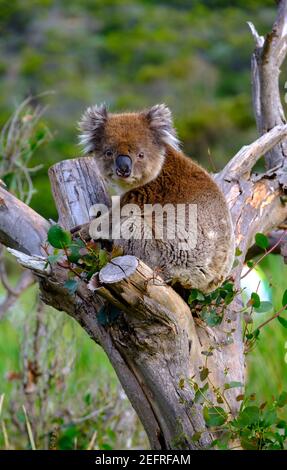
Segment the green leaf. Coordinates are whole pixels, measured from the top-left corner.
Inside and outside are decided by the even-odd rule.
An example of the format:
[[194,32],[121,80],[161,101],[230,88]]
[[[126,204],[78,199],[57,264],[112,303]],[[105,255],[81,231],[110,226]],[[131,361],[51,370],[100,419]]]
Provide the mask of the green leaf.
[[203,368],[200,372],[200,380],[203,381],[207,378],[209,373],[209,369],[207,368]]
[[240,440],[241,445],[244,450],[258,450],[258,439],[251,437],[251,433],[250,436],[246,437],[242,437]]
[[201,354],[205,356],[209,357],[213,355],[212,351],[202,351]]
[[237,257],[241,256],[242,252],[239,247],[236,247],[235,254],[236,258]]
[[85,393],[84,399],[85,403],[87,406],[91,405],[92,401],[92,396],[90,392],[89,391],[86,395]]
[[111,324],[121,315],[121,311],[116,307],[112,305],[105,305],[100,308],[100,309],[97,315],[97,318],[99,322],[102,326],[106,326]]
[[283,407],[287,404],[287,392],[285,391],[283,391],[280,395],[277,402],[278,406],[278,407],[282,408]]
[[200,440],[202,434],[201,432],[198,432],[194,433],[194,434],[191,439],[191,441],[195,442]]
[[222,288],[227,291],[229,292],[233,292],[234,294],[234,284],[230,282],[226,282],[228,283],[223,284]]
[[82,239],[77,239],[73,240],[72,246],[78,246],[80,248],[85,248],[86,246]]
[[229,292],[226,296],[224,300],[225,304],[228,305],[232,302],[235,296],[235,293],[233,292]]
[[48,240],[51,245],[55,248],[65,248],[69,246],[72,240],[70,232],[65,231],[63,228],[58,225],[54,225],[49,229],[48,234]]
[[262,422],[261,424],[264,428],[268,427],[277,422],[277,415],[275,410],[273,409],[268,409],[264,412],[263,416],[263,420],[264,424]]
[[285,328],[287,328],[287,320],[284,318],[280,316],[277,317],[277,318],[280,324]]
[[232,381],[228,383],[225,383],[224,385],[224,389],[226,390],[232,388],[236,388],[243,387],[243,384],[241,382],[237,381]]
[[236,268],[239,264],[239,260],[237,259],[235,259],[232,266],[232,269]]
[[105,266],[108,262],[109,261],[107,252],[105,250],[101,249],[98,254],[99,260],[99,267],[100,269]]
[[82,258],[85,253],[85,245],[81,239],[77,240],[73,240],[71,244],[69,244],[69,250],[68,260],[72,263],[76,263]]
[[182,377],[179,381],[179,387],[182,391],[184,389],[185,383],[185,379],[183,378]]
[[287,429],[287,425],[286,421],[282,420],[280,420],[276,425],[277,428],[282,429]]
[[80,249],[80,247],[76,245],[70,245],[69,247],[69,251],[68,260],[72,263],[77,263],[81,257],[81,255],[79,251]]
[[207,382],[203,387],[199,388],[194,387],[196,391],[194,398],[194,403],[203,403],[206,401],[205,392],[208,390],[209,386]]
[[98,312],[97,315],[98,322],[99,322],[101,326],[107,326],[109,323],[109,319],[107,313],[107,309],[106,305],[105,305],[101,307]]
[[287,304],[287,289],[286,289],[283,295],[282,300],[282,305],[284,308]]
[[215,309],[203,309],[200,316],[205,321],[208,326],[213,327],[221,323],[222,321],[222,316],[218,315]]
[[196,289],[192,289],[190,292],[188,300],[188,303],[192,303],[193,301],[197,299],[197,297],[198,291]]
[[249,268],[253,268],[254,264],[254,262],[250,260],[248,261],[246,262],[248,263],[246,263]]
[[238,418],[237,421],[239,425],[243,427],[252,425],[253,424],[257,424],[259,420],[260,416],[260,411],[258,407],[254,406],[251,406],[244,408],[242,412],[240,413]]
[[114,306],[115,305],[110,305],[109,308],[109,322],[112,323],[121,315],[121,312],[118,307]]
[[223,425],[226,421],[228,416],[224,409],[221,407],[213,407],[207,408],[209,407],[204,407],[203,411],[203,415],[206,425],[210,427]]
[[226,430],[223,430],[220,434],[220,438],[217,439],[213,441],[212,442],[211,446],[213,447],[217,445],[218,449],[223,450],[228,449],[228,444],[230,440],[232,437],[232,433]]
[[49,255],[47,259],[48,259],[49,263],[52,265],[58,262],[58,260],[61,258],[62,254],[60,253],[56,253],[58,254],[50,255]]
[[205,298],[203,294],[199,291],[196,289],[192,289],[189,296],[188,301],[189,304],[196,300],[203,301],[205,300]]
[[256,307],[254,308],[255,312],[260,313],[266,313],[272,310],[273,310],[273,304],[271,302],[267,301],[261,301],[259,307]]
[[252,333],[248,333],[247,335],[246,333],[246,338],[247,340],[251,340],[253,338],[253,334]]
[[74,449],[74,443],[75,437],[79,436],[80,432],[80,430],[74,425],[70,425],[69,427],[64,430],[59,439],[58,445],[60,450],[66,449],[70,450]]
[[240,395],[236,396],[236,401],[243,401],[245,396],[244,394],[238,394]]
[[64,287],[68,290],[71,295],[75,293],[77,288],[78,282],[74,279],[69,279],[71,280],[67,280],[64,284]]
[[246,334],[246,339],[250,340],[254,338],[255,339],[257,339],[260,333],[260,331],[261,330],[257,329],[255,330],[251,333]]
[[254,291],[251,295],[251,300],[250,298],[252,306],[254,306],[254,308],[259,308],[261,303],[259,295],[255,292]]
[[255,236],[255,242],[257,246],[265,250],[268,248],[269,244],[268,238],[262,233],[257,233]]
[[260,330],[258,328],[257,329],[253,331],[253,335],[256,340],[259,336],[260,332]]

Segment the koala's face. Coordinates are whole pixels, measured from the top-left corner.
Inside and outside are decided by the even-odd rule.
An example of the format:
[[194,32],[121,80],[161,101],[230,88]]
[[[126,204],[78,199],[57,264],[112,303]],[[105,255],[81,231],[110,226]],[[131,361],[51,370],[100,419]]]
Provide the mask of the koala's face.
[[155,178],[159,173],[162,167],[164,160],[164,147],[160,142],[156,142],[155,138],[150,129],[146,120],[143,115],[134,113],[135,114],[112,114],[108,116],[102,135],[94,151],[100,170],[103,175],[111,185],[118,186],[121,192],[144,184]]
[[96,157],[101,173],[112,187],[116,187],[121,193],[145,184],[157,177],[161,170],[164,162],[166,143],[176,148],[177,142],[175,132],[172,126],[170,110],[163,105],[157,105],[147,111],[136,113],[109,114],[104,106],[88,108],[80,123],[81,135],[81,143],[85,146],[85,153],[91,153]]

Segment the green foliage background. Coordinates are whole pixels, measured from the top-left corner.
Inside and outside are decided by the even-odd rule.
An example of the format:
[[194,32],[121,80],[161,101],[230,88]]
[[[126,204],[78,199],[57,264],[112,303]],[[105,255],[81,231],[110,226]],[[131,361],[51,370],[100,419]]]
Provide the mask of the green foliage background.
[[[53,139],[35,153],[31,165],[43,164],[43,168],[35,175],[34,181],[37,191],[32,200],[32,206],[46,217],[57,218],[47,175],[47,168],[57,161],[78,156],[76,123],[87,105],[106,102],[111,110],[136,110],[163,101],[172,109],[184,151],[212,171],[220,169],[241,146],[253,140],[257,135],[252,109],[250,70],[250,59],[254,44],[246,21],[251,20],[262,35],[269,31],[275,16],[274,0],[205,0],[167,0],[163,1],[143,0],[28,0],[0,0],[0,127],[25,97],[48,91],[54,92],[38,101],[49,106],[44,118],[53,135]],[[286,332],[279,324],[273,322],[266,328],[256,350],[248,357],[249,369],[248,390],[254,392],[263,400],[287,387],[285,354],[287,337]],[[96,375],[105,381],[116,379],[104,356],[79,329],[77,333],[81,351],[77,358],[76,368],[71,383],[81,379],[84,375],[88,379]],[[7,320],[0,322],[0,392],[11,393],[11,385],[5,381],[7,371],[19,368],[19,330]],[[272,275],[274,305],[280,304],[281,294],[286,287],[286,268],[277,257],[270,256],[264,263],[265,272]],[[31,298],[17,305],[18,310],[28,311]],[[283,79],[287,77],[284,68]]]
[[45,216],[56,217],[47,178],[47,169],[53,162],[78,155],[76,124],[87,104],[106,102],[112,110],[135,110],[163,101],[171,107],[184,151],[210,168],[209,150],[215,167],[218,169],[243,145],[256,136],[251,104],[250,73],[250,55],[253,48],[253,41],[246,22],[252,19],[262,34],[269,30],[274,16],[273,0],[230,1],[216,0],[181,0],[177,1],[127,0],[44,0],[14,1],[0,0],[1,21],[0,62],[0,122],[4,123],[13,108],[30,93],[34,95],[49,90],[55,93],[46,99],[49,105],[47,120],[54,137],[50,145],[35,156],[36,163],[44,163],[43,171],[34,179],[39,192],[31,204]]

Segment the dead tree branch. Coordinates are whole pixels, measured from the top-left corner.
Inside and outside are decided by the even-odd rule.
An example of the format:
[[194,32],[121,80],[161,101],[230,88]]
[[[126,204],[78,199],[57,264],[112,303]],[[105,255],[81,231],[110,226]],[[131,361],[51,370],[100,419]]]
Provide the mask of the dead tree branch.
[[[279,84],[280,68],[286,56],[287,44],[287,0],[279,0],[278,13],[271,32],[267,34],[265,38],[259,36],[254,26],[250,23],[252,33],[255,39],[256,47],[252,57],[251,65],[252,69],[253,99],[253,105],[258,131],[260,135],[264,134],[278,125],[286,124],[286,120],[281,101]],[[282,142],[274,147],[266,154],[266,164],[268,170],[279,165],[285,165],[286,155],[287,155],[286,142]]]
[[[11,248],[18,261],[36,275],[44,302],[66,312],[78,321],[95,342],[100,344],[107,354],[130,400],[146,429],[153,449],[187,449],[206,448],[213,438],[203,419],[202,404],[194,402],[195,391],[190,384],[191,376],[201,385],[199,370],[206,363],[204,353],[212,349],[213,355],[208,358],[208,368],[215,387],[224,387],[224,382],[235,381],[244,382],[244,358],[240,311],[242,302],[239,297],[230,305],[221,325],[211,328],[194,319],[187,304],[171,287],[166,285],[148,266],[133,257],[120,257],[109,264],[88,285],[81,281],[75,294],[71,295],[64,286],[68,271],[59,266],[48,268],[40,246],[45,241],[49,223],[6,191],[0,186],[0,241]],[[286,54],[286,34],[287,0],[281,0],[272,32],[264,38],[260,37],[253,26],[251,28],[256,41],[256,49],[252,58],[254,107],[260,138],[248,146],[241,149],[216,178],[226,197],[232,214],[236,239],[242,253],[233,274],[236,287],[240,287],[240,275],[248,248],[252,245],[256,232],[267,232],[281,224],[287,216],[287,208],[283,202],[285,184],[284,171],[286,148],[286,127],[278,84],[280,67]],[[90,221],[89,209],[93,204],[109,202],[101,176],[92,157],[61,162],[54,166],[49,173],[60,222],[67,229]],[[118,308],[118,317],[109,324],[101,325],[98,313],[108,308],[111,303]],[[254,165],[263,153],[267,154],[267,173],[260,175],[251,174]],[[238,390],[230,389],[227,393],[232,413],[236,414],[239,404],[236,398]],[[202,433],[197,443],[191,439],[195,432]]]

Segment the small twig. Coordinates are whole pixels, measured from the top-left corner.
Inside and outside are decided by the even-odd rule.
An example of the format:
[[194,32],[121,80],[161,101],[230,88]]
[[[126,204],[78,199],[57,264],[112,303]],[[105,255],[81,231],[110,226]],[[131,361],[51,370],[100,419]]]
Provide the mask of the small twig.
[[25,418],[27,430],[28,435],[31,447],[32,450],[36,450],[35,442],[34,439],[32,430],[31,425],[29,421],[26,409],[24,405],[22,406]]
[[260,48],[261,47],[264,45],[264,37],[259,35],[253,23],[249,21],[247,21],[247,23],[250,29],[256,44],[256,47]]
[[277,312],[271,317],[257,327],[257,329],[260,329],[269,323],[273,320],[280,316],[281,313],[287,308],[287,304],[285,305]]
[[284,231],[282,235],[276,243],[276,244],[272,246],[269,250],[265,252],[249,270],[241,276],[240,280],[241,280],[247,276],[265,257],[269,254],[281,243],[283,239],[286,234],[286,231]]
[[76,276],[82,280],[82,278],[80,274],[73,268],[69,265],[66,265],[62,263],[58,262],[57,263],[58,266],[63,268],[67,270],[69,270],[75,274]]

